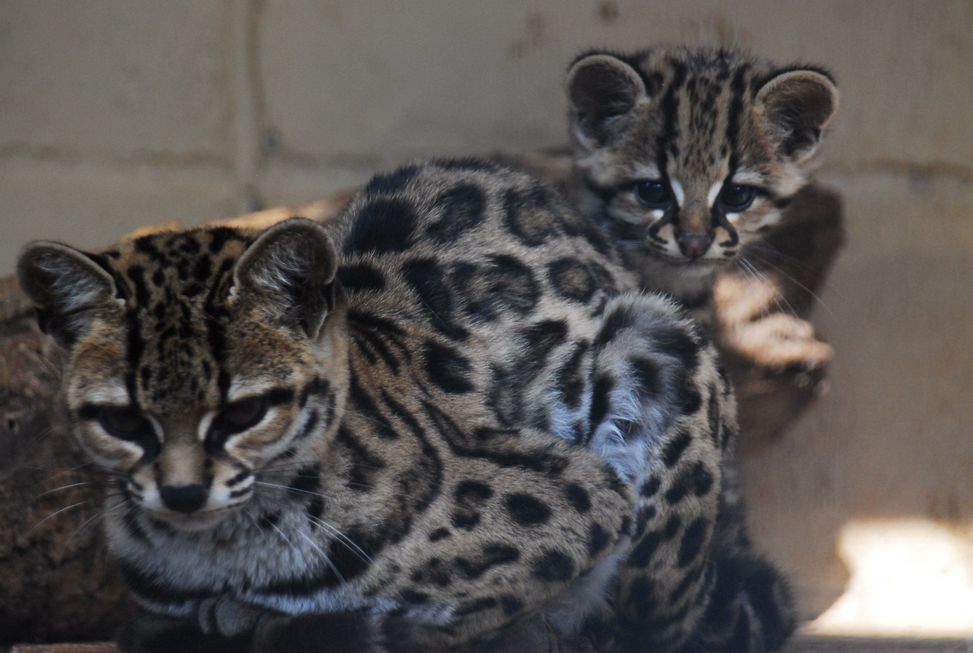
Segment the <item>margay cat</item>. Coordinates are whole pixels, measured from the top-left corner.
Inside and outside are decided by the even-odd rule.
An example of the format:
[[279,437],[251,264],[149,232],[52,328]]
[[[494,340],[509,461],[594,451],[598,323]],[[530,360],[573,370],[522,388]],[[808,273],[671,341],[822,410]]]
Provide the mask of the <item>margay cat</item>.
[[742,579],[721,573],[721,557],[751,555],[714,549],[725,456],[735,436],[735,403],[710,346],[668,300],[642,294],[600,233],[532,177],[473,160],[412,165],[373,180],[332,224],[290,219],[262,233],[224,227],[150,233],[95,255],[46,241],[29,245],[18,264],[20,283],[38,306],[43,328],[68,349],[66,393],[80,443],[96,463],[114,475],[121,498],[106,514],[110,546],[142,610],[121,641],[126,651],[448,651],[481,642],[525,619],[540,619],[561,635],[606,650],[766,650],[789,633],[786,593],[775,570],[753,558],[759,572]]
[[[704,326],[712,320],[711,295],[715,272],[748,251],[756,260],[763,235],[778,223],[787,204],[805,184],[817,146],[838,105],[838,91],[830,75],[822,69],[803,66],[778,67],[729,50],[654,48],[627,55],[595,51],[579,57],[568,71],[569,119],[582,212],[598,221],[622,251],[627,266],[640,272],[643,287],[671,294]],[[813,327],[804,325],[807,338],[813,338]]]

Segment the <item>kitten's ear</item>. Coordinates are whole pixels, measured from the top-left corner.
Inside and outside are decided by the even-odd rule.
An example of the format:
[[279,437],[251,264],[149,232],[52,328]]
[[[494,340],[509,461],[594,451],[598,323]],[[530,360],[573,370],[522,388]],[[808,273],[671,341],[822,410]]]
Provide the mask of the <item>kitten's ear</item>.
[[284,325],[302,329],[312,340],[317,337],[327,315],[334,305],[337,256],[333,243],[321,225],[303,218],[291,218],[268,229],[251,244],[241,257],[234,270],[234,293],[237,301],[255,302],[267,318]]
[[617,118],[625,116],[642,100],[648,98],[644,82],[636,70],[627,63],[614,56],[606,54],[594,54],[583,57],[573,64],[568,72],[566,84],[571,110],[571,122],[577,136],[584,143],[591,145],[604,143],[612,134],[612,126],[618,122]]
[[839,102],[839,93],[834,81],[820,71],[808,69],[795,69],[780,73],[767,80],[756,94],[755,107],[763,113],[774,132],[783,154],[796,161],[805,160],[813,154],[819,144],[823,130],[830,122],[837,110]]
[[112,276],[90,256],[66,245],[48,241],[36,241],[27,245],[20,255],[17,266],[17,273],[20,286],[37,307],[38,322],[42,330],[64,347],[71,347],[87,330],[100,311],[117,307],[116,286]]

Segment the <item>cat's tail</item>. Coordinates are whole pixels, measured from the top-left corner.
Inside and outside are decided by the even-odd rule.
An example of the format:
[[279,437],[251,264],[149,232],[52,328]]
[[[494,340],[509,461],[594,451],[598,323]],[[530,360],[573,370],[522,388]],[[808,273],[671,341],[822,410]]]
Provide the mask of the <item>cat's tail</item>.
[[696,635],[682,649],[683,653],[696,653],[703,651],[726,653],[767,653],[779,650],[795,630],[793,598],[787,580],[773,565],[751,550],[736,549],[718,552],[712,563],[716,579],[708,608],[700,623]]

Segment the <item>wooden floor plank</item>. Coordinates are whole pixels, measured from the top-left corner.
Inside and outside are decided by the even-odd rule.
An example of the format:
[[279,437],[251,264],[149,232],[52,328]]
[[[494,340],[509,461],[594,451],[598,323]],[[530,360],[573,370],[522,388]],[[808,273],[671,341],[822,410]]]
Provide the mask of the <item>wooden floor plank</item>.
[[895,639],[847,637],[802,636],[794,639],[786,649],[786,653],[973,653],[973,639]]
[[[911,640],[903,639],[853,638],[841,637],[802,636],[795,639],[786,649],[786,653],[973,653],[973,638],[965,640],[957,639],[917,639]],[[111,643],[99,643],[77,644],[66,643],[62,644],[17,645],[10,649],[8,653],[118,653],[118,649]]]

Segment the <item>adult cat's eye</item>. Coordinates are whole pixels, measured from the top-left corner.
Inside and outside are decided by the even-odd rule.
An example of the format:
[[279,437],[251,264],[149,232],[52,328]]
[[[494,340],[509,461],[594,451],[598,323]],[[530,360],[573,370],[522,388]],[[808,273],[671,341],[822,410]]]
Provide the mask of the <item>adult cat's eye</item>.
[[739,212],[745,210],[751,206],[757,194],[757,189],[751,186],[735,184],[729,184],[724,186],[720,193],[718,200],[722,209],[726,212]]
[[110,434],[121,439],[134,440],[153,433],[152,425],[137,409],[130,407],[108,406],[102,406],[97,408],[97,419],[101,427]]
[[249,429],[257,425],[265,416],[269,407],[267,396],[259,396],[242,399],[231,403],[217,416],[214,427],[226,434],[238,433]]
[[665,182],[657,180],[640,180],[635,183],[634,189],[636,196],[640,203],[647,207],[655,209],[665,209],[669,207],[672,201],[672,194],[668,186]]

